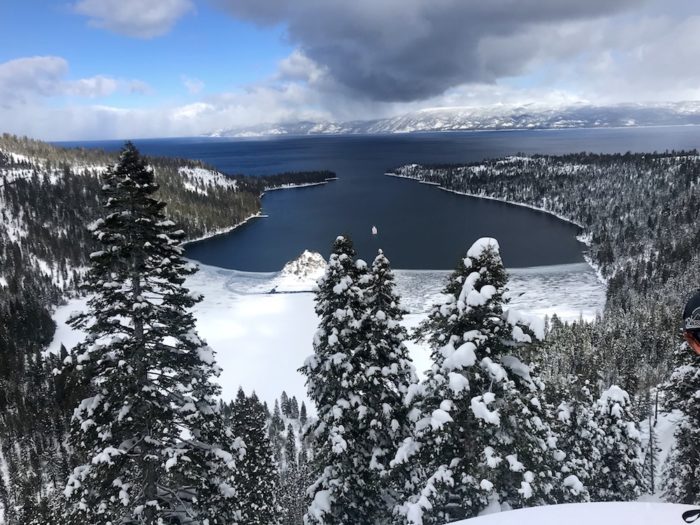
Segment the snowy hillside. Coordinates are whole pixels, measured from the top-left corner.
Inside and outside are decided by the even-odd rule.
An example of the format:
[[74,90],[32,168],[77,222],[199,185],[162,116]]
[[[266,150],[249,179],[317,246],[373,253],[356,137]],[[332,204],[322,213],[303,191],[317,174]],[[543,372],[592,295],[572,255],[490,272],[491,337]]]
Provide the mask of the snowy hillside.
[[452,525],[603,525],[671,525],[684,523],[681,517],[684,512],[693,508],[692,506],[666,503],[626,502],[606,502],[598,503],[566,504],[522,509],[483,516],[453,523]]
[[223,187],[237,189],[237,181],[217,171],[198,167],[179,167],[178,171],[182,178],[185,189],[199,193],[203,195],[208,195],[210,189],[218,187]]
[[700,124],[700,102],[681,102],[680,103],[626,104],[599,106],[581,104],[554,108],[536,105],[479,107],[452,107],[430,108],[380,120],[340,122],[312,122],[308,121],[263,125],[247,128],[222,129],[209,134],[213,137],[243,137],[295,135],[342,134],[381,134],[423,132],[512,129],[549,129],[603,127],[623,127]]

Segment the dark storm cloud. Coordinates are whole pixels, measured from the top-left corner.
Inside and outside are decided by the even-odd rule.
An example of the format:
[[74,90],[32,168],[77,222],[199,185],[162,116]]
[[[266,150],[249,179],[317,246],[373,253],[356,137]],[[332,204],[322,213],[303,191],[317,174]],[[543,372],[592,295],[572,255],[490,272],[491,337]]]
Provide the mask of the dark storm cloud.
[[[644,4],[641,0],[361,0],[341,2],[334,0],[213,0],[238,18],[261,24],[285,24],[290,41],[308,57],[326,69],[332,78],[349,89],[376,101],[414,101],[437,95],[459,84],[492,82],[500,77],[518,75],[526,63],[536,55],[558,54],[557,45],[548,46],[547,30],[556,30],[560,24],[608,16]],[[573,44],[585,48],[584,40]],[[524,33],[530,34],[527,39],[517,37]]]

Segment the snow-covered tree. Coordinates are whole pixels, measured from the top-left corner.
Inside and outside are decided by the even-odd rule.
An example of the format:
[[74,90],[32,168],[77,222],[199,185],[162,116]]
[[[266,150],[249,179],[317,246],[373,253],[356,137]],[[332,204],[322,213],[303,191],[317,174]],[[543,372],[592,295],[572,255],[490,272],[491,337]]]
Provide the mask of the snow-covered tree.
[[[309,397],[316,404],[318,417],[307,429],[313,436],[315,447],[314,461],[320,470],[320,475],[309,489],[312,501],[305,518],[306,523],[340,524],[353,522],[367,522],[367,516],[373,515],[376,487],[365,485],[364,473],[355,462],[352,428],[358,415],[351,407],[353,376],[357,373],[351,360],[359,345],[361,324],[364,307],[359,280],[366,274],[366,265],[355,264],[355,251],[349,238],[341,236],[335,240],[325,274],[318,282],[315,311],[321,320],[313,342],[314,352],[305,362],[300,370],[307,378],[306,384]],[[370,498],[366,504],[362,498]]]
[[309,396],[317,403],[318,419],[314,426],[316,461],[324,470],[311,489],[314,496],[307,518],[311,521],[325,524],[380,523],[390,519],[393,505],[389,504],[389,465],[401,440],[409,431],[402,402],[415,377],[404,341],[406,333],[399,323],[403,314],[393,285],[393,276],[387,259],[380,252],[369,273],[363,261],[354,262],[354,250],[346,237],[339,237],[335,242],[326,273],[319,283],[316,310],[321,320],[314,342],[314,355],[308,359],[302,370],[307,377]]
[[245,442],[246,453],[239,462],[237,470],[236,484],[239,489],[239,502],[241,510],[239,525],[272,525],[280,523],[280,508],[277,503],[278,481],[278,474],[266,428],[265,410],[255,393],[248,397],[240,388],[233,406],[231,422],[233,433]]
[[285,461],[280,473],[280,479],[281,483],[280,490],[281,495],[280,502],[282,509],[282,525],[302,525],[304,516],[306,509],[306,480],[302,478],[296,440],[296,434],[293,425],[290,423],[287,428],[284,453]]
[[307,411],[306,406],[304,401],[302,401],[300,410],[299,415],[299,419],[302,426],[306,425],[308,416],[307,415]]
[[657,489],[659,455],[661,451],[658,435],[656,429],[656,420],[653,416],[653,412],[650,410],[647,420],[648,432],[644,454],[644,471],[646,478],[647,486],[651,494],[655,494]]
[[234,523],[238,516],[238,496],[233,482],[237,460],[243,451],[242,443],[226,430],[215,400],[220,391],[214,380],[219,372],[212,350],[198,337],[190,309],[199,299],[182,286],[186,277],[197,269],[183,260],[180,242],[184,233],[163,215],[164,204],[151,196],[157,189],[153,173],[131,143],[125,145],[116,166],[108,170],[103,180],[106,215],[91,226],[103,249],[91,254],[91,268],[87,277],[87,289],[93,294],[88,303],[88,311],[73,318],[73,326],[87,331],[86,339],[79,345],[73,357],[75,366],[91,389],[91,395],[80,402],[73,414],[71,443],[83,461],[69,478],[64,491],[74,521],[93,524],[126,523],[156,524],[178,520],[208,520],[209,525]]
[[375,521],[390,519],[394,508],[400,501],[400,480],[391,473],[391,464],[402,441],[411,434],[412,427],[404,401],[410,390],[415,388],[417,378],[405,342],[408,338],[406,329],[402,325],[404,311],[400,305],[400,299],[395,289],[394,274],[386,257],[380,249],[371,267],[369,278],[363,288],[366,309],[363,322],[360,345],[353,358],[353,366],[356,371],[353,387],[357,397],[350,403],[357,411],[357,420],[353,430],[357,436],[358,453],[370,458],[369,463],[364,465],[375,478],[381,500]]
[[564,384],[557,392],[561,399],[554,411],[552,429],[557,439],[556,445],[561,459],[560,467],[557,472],[560,481],[555,485],[552,495],[552,503],[573,503],[589,501],[590,496],[586,487],[600,464],[600,453],[598,446],[603,435],[595,420],[595,402],[590,384],[584,380],[581,385],[580,378],[573,376],[565,376],[561,379]]
[[645,490],[646,485],[643,470],[643,457],[641,447],[641,435],[637,424],[630,412],[631,404],[629,394],[618,386],[614,385],[602,393],[595,406],[595,422],[602,435],[598,444],[599,458],[593,476],[588,485],[592,501],[631,501],[637,499]]
[[433,308],[417,334],[431,345],[434,364],[428,372],[422,394],[415,402],[416,409],[421,412],[415,428],[415,436],[405,441],[396,458],[396,464],[412,462],[421,465],[407,484],[414,491],[398,510],[410,524],[443,523],[461,517],[475,516],[490,503],[499,503],[503,508],[528,506],[545,503],[556,479],[551,467],[554,460],[551,448],[554,444],[541,401],[543,384],[523,361],[523,345],[532,342],[534,334],[515,311],[504,310],[507,275],[499,254],[498,242],[485,237],[474,243],[449,279],[443,292],[445,300]]
[[697,396],[700,391],[700,357],[692,351],[685,342],[678,347],[675,355],[676,367],[665,387],[667,405],[681,411],[681,418],[675,432],[675,445],[667,460],[664,473],[663,487],[666,499],[672,502],[700,505],[700,401]]

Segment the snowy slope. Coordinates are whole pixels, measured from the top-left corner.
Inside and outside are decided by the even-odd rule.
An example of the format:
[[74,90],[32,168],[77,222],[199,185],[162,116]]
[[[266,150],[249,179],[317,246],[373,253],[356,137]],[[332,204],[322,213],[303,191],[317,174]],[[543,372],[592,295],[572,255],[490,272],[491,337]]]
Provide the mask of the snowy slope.
[[664,503],[634,502],[608,502],[602,503],[567,504],[529,508],[493,514],[452,523],[452,525],[604,525],[664,525],[683,524],[682,513],[693,508],[693,506]]
[[237,181],[217,171],[207,169],[198,167],[179,167],[178,172],[182,178],[184,187],[189,191],[199,193],[203,195],[207,195],[209,190],[216,187],[220,187],[237,188]]
[[[314,297],[312,293],[281,293],[285,291],[310,290],[313,282],[305,272],[320,264],[320,257],[310,254],[302,257],[306,264],[292,264],[285,273],[250,273],[205,266],[185,283],[190,288],[204,295],[204,300],[194,308],[198,330],[216,352],[218,361],[224,370],[221,379],[224,399],[232,399],[240,385],[248,392],[255,390],[263,400],[273,403],[282,390],[301,399],[305,399],[304,377],[296,371],[312,350],[312,339],[318,323],[314,310]],[[514,307],[543,315],[556,310],[564,319],[573,320],[581,316],[590,319],[604,306],[604,287],[587,264],[512,271],[511,292]],[[438,298],[448,272],[398,270],[396,286],[409,313],[404,321],[407,327],[415,327],[425,316],[429,305]],[[59,351],[61,342],[70,348],[82,337],[65,324],[70,312],[85,308],[85,299],[76,299],[57,309],[54,316],[58,327],[49,351]],[[409,342],[412,357],[419,374],[429,366],[429,353],[426,348]]]

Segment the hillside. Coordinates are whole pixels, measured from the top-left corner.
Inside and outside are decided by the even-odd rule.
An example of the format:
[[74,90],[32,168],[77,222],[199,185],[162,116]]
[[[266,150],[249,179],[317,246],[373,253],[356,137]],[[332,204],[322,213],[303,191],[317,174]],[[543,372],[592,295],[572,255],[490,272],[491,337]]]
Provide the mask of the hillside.
[[[64,438],[65,428],[75,402],[66,392],[69,379],[51,373],[59,364],[59,356],[44,357],[42,353],[54,335],[55,324],[51,318],[52,309],[70,296],[76,295],[82,272],[95,245],[87,226],[99,216],[101,176],[117,159],[117,154],[99,150],[59,148],[46,143],[5,134],[0,137],[0,474],[0,523],[2,509],[26,507],[29,512],[37,494],[65,481],[70,457]],[[290,173],[266,177],[228,176],[201,162],[181,159],[149,158],[160,188],[157,196],[168,203],[168,211],[191,239],[229,229],[261,211],[261,194],[268,189],[323,182],[335,176],[328,172]]]
[[654,386],[666,376],[669,357],[677,344],[677,331],[682,304],[700,280],[700,235],[697,226],[700,216],[700,158],[696,151],[643,154],[600,155],[583,153],[560,156],[517,156],[464,165],[431,166],[409,165],[395,169],[388,174],[437,185],[448,191],[503,200],[545,210],[582,226],[590,260],[608,282],[606,313],[598,324],[592,343],[605,351],[604,369],[608,380],[621,380],[632,392]]

